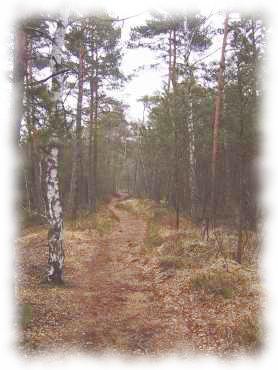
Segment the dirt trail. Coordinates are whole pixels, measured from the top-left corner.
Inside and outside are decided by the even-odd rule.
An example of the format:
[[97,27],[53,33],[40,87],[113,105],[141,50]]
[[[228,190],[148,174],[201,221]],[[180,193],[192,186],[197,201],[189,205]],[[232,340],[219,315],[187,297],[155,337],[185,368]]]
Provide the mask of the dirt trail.
[[[171,314],[162,315],[165,308],[164,303],[160,298],[158,279],[160,274],[154,261],[140,254],[144,241],[146,229],[146,223],[142,218],[138,218],[125,210],[114,208],[121,199],[113,199],[109,206],[110,210],[119,218],[111,233],[102,239],[95,257],[85,265],[83,273],[85,277],[82,282],[78,300],[83,303],[79,310],[83,313],[79,318],[79,329],[82,334],[80,340],[82,348],[95,351],[112,350],[131,353],[155,353],[173,347],[177,339],[175,331],[171,322]],[[167,325],[173,334],[169,336],[169,331],[165,331]]]
[[[183,308],[178,309],[176,300],[179,299],[179,292],[172,289],[173,278],[169,280],[161,273],[156,259],[145,255],[142,251],[146,230],[146,223],[143,219],[114,206],[125,197],[113,199],[108,207],[120,221],[114,223],[112,231],[100,239],[91,241],[97,248],[85,248],[75,252],[80,254],[78,267],[73,262],[66,264],[66,288],[54,293],[55,311],[49,306],[49,302],[43,302],[43,312],[40,316],[51,316],[56,324],[49,328],[49,321],[40,322],[35,334],[40,340],[36,350],[62,349],[75,348],[90,352],[112,352],[130,354],[159,354],[166,352],[179,350],[186,351],[186,328]],[[77,255],[73,255],[73,261],[77,259]]]

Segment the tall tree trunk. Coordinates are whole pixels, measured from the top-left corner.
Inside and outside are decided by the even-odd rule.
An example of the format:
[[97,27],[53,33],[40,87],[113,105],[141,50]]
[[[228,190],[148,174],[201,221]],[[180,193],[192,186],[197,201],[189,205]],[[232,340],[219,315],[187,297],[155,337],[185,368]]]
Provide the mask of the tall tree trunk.
[[26,41],[27,43],[26,35],[22,27],[21,26],[16,30],[15,37],[14,64],[13,76],[14,90],[14,95],[15,97],[13,111],[13,125],[16,130],[17,143],[19,143],[20,137],[21,123],[23,115],[23,108],[24,86],[24,79],[26,74],[27,68],[27,54]]
[[170,90],[172,75],[172,30],[170,30],[169,33],[169,47],[168,54],[169,58],[168,67],[168,87],[167,89],[169,94]]
[[239,119],[240,127],[239,136],[238,141],[239,139],[238,147],[239,145],[238,156],[238,161],[239,171],[238,175],[239,187],[239,193],[238,216],[238,233],[237,252],[236,259],[238,263],[242,263],[243,243],[243,231],[245,227],[244,217],[243,213],[244,197],[244,184],[243,179],[245,174],[244,167],[245,169],[244,146],[244,117],[243,94],[243,88],[241,79],[240,74],[240,66],[238,62],[237,69],[238,78],[239,96],[240,96],[239,103]]
[[[93,153],[93,200],[92,198],[93,204],[93,208],[95,212],[96,210],[98,191],[98,177],[97,179],[98,171],[98,106],[99,102],[98,89],[98,81],[97,70],[96,73],[96,80],[95,85],[96,83],[95,92],[95,105],[94,126],[94,132]],[[98,64],[97,58],[96,54],[96,60]]]
[[24,170],[24,176],[25,188],[25,192],[24,203],[26,203],[26,207],[28,207],[28,212],[30,213],[32,212],[31,207],[31,190],[28,182],[28,175],[26,170]]
[[223,141],[224,168],[225,194],[225,198],[224,200],[225,206],[231,204],[232,185],[230,180],[232,175],[231,166],[230,162],[231,162],[229,154],[231,151],[231,146],[229,142],[228,137],[227,129],[223,126],[223,137],[224,143]]
[[133,192],[134,195],[138,194],[137,193],[136,188],[137,190],[137,178],[138,162],[138,157],[136,156],[135,164],[134,177]]
[[175,138],[175,199],[176,219],[176,226],[177,230],[179,229],[180,213],[180,203],[179,184],[179,175],[178,156],[178,140],[177,129],[175,128],[174,136]]
[[176,228],[179,229],[180,217],[180,196],[179,161],[179,150],[178,141],[179,137],[177,119],[176,121],[177,109],[177,77],[176,62],[177,44],[176,35],[176,31],[174,28],[173,33],[173,51],[172,49],[173,57],[173,63],[171,69],[171,78],[173,89],[173,107],[170,111],[170,115],[172,119],[173,123],[174,131],[174,156],[175,164],[174,162],[175,170],[175,198],[176,220]]
[[92,52],[92,74],[90,80],[90,115],[89,138],[88,166],[89,167],[88,174],[88,200],[89,208],[92,212],[96,212],[97,184],[97,143],[98,145],[97,138],[98,132],[97,128],[98,110],[98,96],[97,67],[96,69],[97,61],[97,50],[92,46],[91,50]]
[[88,164],[89,168],[88,175],[88,195],[89,207],[92,212],[96,212],[97,184],[97,156],[98,152],[97,148],[98,142],[97,138],[98,134],[97,121],[97,112],[98,100],[97,87],[95,79],[91,79],[90,83],[91,97],[90,119],[89,138],[89,153]]
[[144,190],[144,195],[149,195],[147,177],[146,170],[144,162],[143,150],[142,146],[142,142],[141,137],[142,139],[142,132],[140,127],[139,129],[139,133],[138,152],[138,161],[141,166],[142,177]]
[[47,146],[46,165],[46,193],[48,217],[50,226],[48,234],[49,257],[48,258],[48,282],[59,283],[63,282],[64,274],[63,224],[63,213],[59,185],[59,153],[61,140],[59,137],[59,127],[62,123],[63,118],[62,111],[63,78],[62,74],[57,74],[62,68],[63,51],[66,25],[67,20],[61,17],[58,21],[56,30],[54,35],[54,39],[50,61],[51,70],[53,75],[56,73],[52,78],[51,95],[53,105],[50,114],[50,119],[51,135]]
[[193,106],[191,88],[190,86],[189,93],[189,108],[188,125],[189,147],[189,177],[190,199],[190,213],[193,220],[196,221],[198,214],[198,197],[197,193],[196,170],[196,165],[195,142],[194,124],[193,111]]
[[92,169],[93,163],[93,133],[94,127],[93,129],[94,121],[94,88],[93,77],[91,77],[90,80],[90,109],[89,130],[89,137],[88,158],[88,205],[90,210],[93,210],[93,200],[92,202],[93,196],[93,167]]
[[26,75],[27,84],[26,95],[27,106],[26,117],[27,128],[30,146],[31,175],[32,185],[32,192],[33,208],[40,214],[44,214],[45,210],[44,211],[43,199],[41,191],[41,171],[40,164],[41,166],[41,161],[36,144],[36,129],[35,125],[34,102],[34,97],[31,90],[29,83],[31,83],[33,78],[32,57],[32,38],[28,42],[28,53],[29,55],[27,68]]
[[74,221],[77,217],[80,200],[81,200],[79,196],[81,189],[81,178],[82,156],[81,148],[82,146],[81,136],[82,128],[81,124],[82,120],[82,108],[83,92],[84,70],[84,49],[81,45],[79,52],[79,70],[78,93],[77,109],[76,120],[76,136],[74,142],[74,148],[73,163],[71,185],[70,198],[70,202],[71,216]]
[[239,163],[239,168],[240,166],[239,173],[239,200],[238,219],[238,233],[236,261],[241,264],[242,260],[243,247],[242,242],[243,242],[242,238],[243,234],[243,201],[242,196],[243,186],[242,175],[243,177],[242,165],[243,164]]
[[30,111],[29,110],[27,120],[27,125],[28,137],[30,145],[30,151],[31,173],[31,177],[32,199],[32,203],[33,207],[39,214],[44,215],[45,209],[44,211],[43,199],[41,191],[41,178],[40,161],[40,156],[37,149],[34,138],[34,130],[32,129],[34,120],[32,116],[32,111],[33,109],[32,104],[34,103],[29,103],[30,99],[26,98],[28,103]]
[[219,157],[219,135],[221,116],[222,103],[224,90],[224,80],[225,58],[225,51],[227,42],[228,28],[228,21],[229,17],[228,12],[225,17],[224,24],[224,32],[221,51],[221,56],[219,68],[218,79],[218,89],[215,101],[215,111],[213,127],[213,145],[212,150],[211,185],[211,199],[210,216],[210,220],[213,226],[215,226],[216,216],[216,185],[217,165]]

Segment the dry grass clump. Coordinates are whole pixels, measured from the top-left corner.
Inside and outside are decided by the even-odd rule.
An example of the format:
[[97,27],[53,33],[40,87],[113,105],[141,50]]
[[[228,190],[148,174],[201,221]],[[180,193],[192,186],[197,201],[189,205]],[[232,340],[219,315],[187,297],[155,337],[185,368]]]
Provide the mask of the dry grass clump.
[[22,208],[18,213],[19,222],[18,223],[22,229],[26,229],[26,228],[38,226],[42,226],[47,224],[47,219],[45,215],[42,215],[37,212],[29,210],[26,208]]
[[163,241],[163,238],[161,237],[159,232],[160,228],[157,224],[151,221],[149,221],[147,225],[147,236],[145,240],[146,245],[150,248],[152,248],[157,247],[161,245]]
[[[252,272],[248,272],[242,268],[241,269],[240,265],[234,267],[227,271],[226,266],[226,261],[219,259],[217,263],[207,268],[194,273],[194,274],[191,278],[191,286],[193,290],[197,290],[205,293],[221,295],[225,298],[231,298],[235,295],[239,296],[246,294],[250,285],[252,284],[253,277]],[[235,265],[234,261],[229,261],[230,266]]]
[[247,347],[251,350],[255,351],[261,349],[263,342],[263,326],[257,316],[248,314],[242,317],[239,323],[239,325],[235,327],[233,331],[233,335],[237,338],[239,342],[243,347]]
[[124,201],[117,203],[115,206],[115,208],[120,210],[131,211],[131,209],[129,205],[129,204],[126,203],[126,201]]
[[175,270],[177,269],[181,269],[185,267],[185,263],[184,258],[177,256],[169,255],[165,255],[167,256],[163,256],[159,257],[159,265],[160,269],[164,271],[167,270],[171,269]]
[[112,230],[112,227],[115,222],[119,222],[118,216],[111,210],[108,208],[102,207],[98,212],[93,214],[87,212],[79,215],[78,219],[73,222],[67,222],[67,226],[71,228],[69,229],[80,231],[97,231],[101,236],[108,233]]
[[156,205],[154,201],[146,199],[138,199],[130,198],[120,202],[115,205],[116,208],[128,211],[135,215],[142,216],[147,219],[152,217],[153,208],[157,206]]

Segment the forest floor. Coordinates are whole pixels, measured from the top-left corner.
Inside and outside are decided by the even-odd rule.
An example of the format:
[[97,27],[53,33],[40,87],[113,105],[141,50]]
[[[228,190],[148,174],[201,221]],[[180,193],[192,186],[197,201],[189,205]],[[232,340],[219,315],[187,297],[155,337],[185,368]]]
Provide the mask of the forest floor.
[[154,355],[208,353],[227,356],[252,354],[262,347],[262,312],[264,299],[258,269],[259,255],[257,241],[252,233],[246,234],[246,251],[244,263],[240,266],[231,258],[236,241],[234,233],[223,228],[208,241],[201,240],[199,228],[187,219],[182,217],[180,231],[175,230],[174,215],[168,210],[152,201],[129,198],[122,194],[102,206],[95,216],[83,215],[75,225],[65,222],[65,285],[56,287],[43,283],[42,279],[47,263],[47,229],[44,225],[25,228],[17,242],[16,297],[20,313],[17,318],[18,339],[17,348],[26,356],[37,354],[74,351],[92,354],[114,353],[128,355]]

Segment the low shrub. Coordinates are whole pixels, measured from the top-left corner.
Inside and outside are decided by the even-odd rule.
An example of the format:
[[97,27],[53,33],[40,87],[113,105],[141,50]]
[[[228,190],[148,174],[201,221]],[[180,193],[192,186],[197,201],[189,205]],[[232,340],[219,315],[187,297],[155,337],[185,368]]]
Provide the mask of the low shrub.
[[200,272],[191,278],[191,283],[192,289],[197,290],[203,290],[207,293],[220,295],[227,299],[232,297],[235,293],[239,292],[240,288],[245,287],[247,282],[245,277],[244,277],[239,273],[235,272],[231,273],[230,272],[213,270],[211,271]]
[[153,211],[153,217],[152,217],[154,222],[160,222],[162,218],[168,215],[168,210],[165,208],[160,207],[156,207]]
[[24,228],[31,226],[37,226],[47,224],[47,218],[35,212],[30,211],[27,209],[22,209],[20,212],[19,216],[20,220],[20,225]]
[[234,335],[238,338],[241,344],[242,345],[247,346],[255,350],[260,348],[263,342],[263,333],[262,326],[257,317],[252,317],[248,315],[244,317],[234,331]]
[[156,247],[160,246],[163,242],[163,240],[159,233],[159,225],[156,224],[156,223],[149,221],[147,227],[147,236],[145,241],[148,247]]

